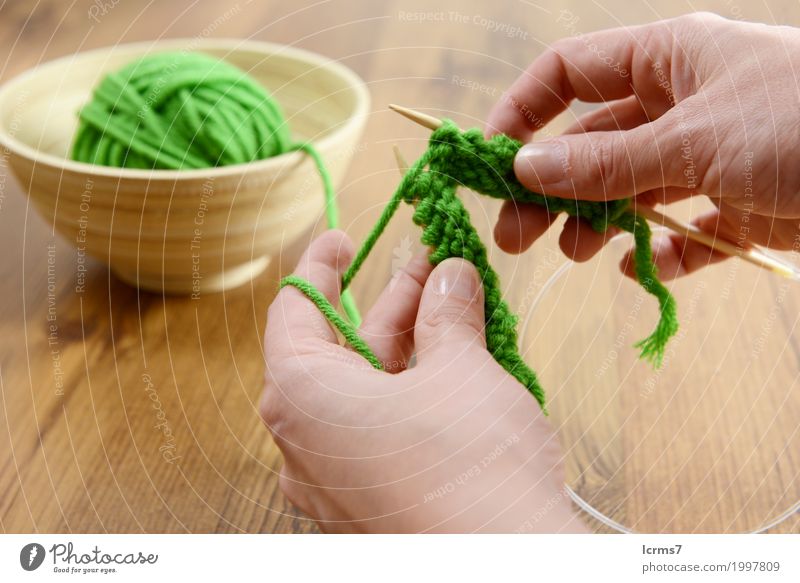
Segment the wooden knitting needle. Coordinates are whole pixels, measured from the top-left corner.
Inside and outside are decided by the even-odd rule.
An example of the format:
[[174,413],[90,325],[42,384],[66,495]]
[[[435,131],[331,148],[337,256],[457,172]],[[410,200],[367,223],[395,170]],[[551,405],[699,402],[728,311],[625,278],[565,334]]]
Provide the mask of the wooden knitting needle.
[[409,167],[408,164],[401,153],[397,144],[393,144],[393,150],[397,165],[401,173],[401,175],[405,174]]
[[[736,244],[703,231],[693,225],[683,223],[667,216],[652,208],[639,204],[635,210],[636,214],[654,223],[667,228],[689,239],[700,243],[707,247],[726,255],[740,257],[744,260],[778,274],[789,279],[800,281],[800,272],[792,266],[768,254],[756,246],[741,247]],[[416,123],[433,131],[441,127],[443,122],[437,118],[412,109],[389,103],[389,108]],[[395,155],[398,159],[398,164],[402,159],[395,145]]]
[[727,240],[720,238],[702,230],[693,225],[680,222],[650,207],[640,204],[636,209],[636,214],[643,217],[651,222],[665,227],[687,238],[700,243],[714,250],[729,256],[739,256],[743,259],[755,265],[772,271],[789,279],[800,280],[800,273],[792,266],[783,262],[755,246],[742,247]]
[[389,104],[388,108],[402,115],[420,125],[433,131],[440,128],[443,122],[437,118],[418,111],[394,104]]

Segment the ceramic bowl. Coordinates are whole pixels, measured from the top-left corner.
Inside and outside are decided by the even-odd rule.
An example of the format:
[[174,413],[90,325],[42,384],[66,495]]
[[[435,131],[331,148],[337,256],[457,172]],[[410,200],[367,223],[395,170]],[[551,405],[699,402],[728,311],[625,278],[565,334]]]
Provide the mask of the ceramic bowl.
[[317,222],[324,209],[324,194],[317,170],[307,155],[296,152],[246,164],[198,170],[145,170],[113,168],[72,161],[68,157],[80,107],[89,100],[93,89],[103,76],[144,55],[165,51],[198,51],[230,62],[260,81],[282,106],[294,140],[311,140],[321,154],[336,186],[340,183],[360,138],[370,103],[365,83],[349,69],[320,55],[280,45],[242,40],[182,39],[122,45],[75,54],[36,67],[0,87],[0,144],[6,152],[9,166],[39,212],[54,225],[56,230],[78,249],[78,260],[85,253],[105,261],[120,279],[144,289],[194,295],[242,285],[267,267],[271,258]]

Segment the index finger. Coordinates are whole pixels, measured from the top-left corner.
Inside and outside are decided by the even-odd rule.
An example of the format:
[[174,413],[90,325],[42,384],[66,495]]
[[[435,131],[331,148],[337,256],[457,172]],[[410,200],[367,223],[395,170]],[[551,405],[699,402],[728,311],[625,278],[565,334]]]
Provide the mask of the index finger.
[[535,60],[504,94],[489,115],[486,130],[487,136],[503,133],[525,142],[530,141],[533,132],[542,127],[567,108],[573,99],[591,102],[616,100],[636,94],[646,106],[665,111],[672,105],[671,95],[663,86],[663,78],[669,79],[673,39],[670,27],[662,22],[644,25],[611,29],[560,40]]
[[[338,344],[337,336],[327,319],[303,293],[292,286],[288,285],[280,290],[269,309],[265,337],[265,354],[268,359],[277,355],[298,354],[298,345],[315,338],[324,341]],[[312,242],[298,263],[294,273],[312,284],[335,306],[339,299],[342,274],[352,260],[353,254],[353,244],[343,231],[333,230],[324,233]]]

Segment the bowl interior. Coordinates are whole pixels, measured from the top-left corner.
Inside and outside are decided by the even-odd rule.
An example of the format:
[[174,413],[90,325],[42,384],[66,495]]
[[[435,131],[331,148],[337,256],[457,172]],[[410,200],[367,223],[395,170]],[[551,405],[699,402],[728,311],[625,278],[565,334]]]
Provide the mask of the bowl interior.
[[199,42],[195,39],[126,45],[81,53],[46,63],[10,81],[0,91],[0,135],[7,142],[31,155],[50,155],[60,159],[67,158],[77,123],[77,112],[91,97],[93,89],[104,75],[120,68],[138,57],[164,51],[197,51],[225,60],[250,74],[268,90],[282,106],[293,138],[320,141],[365,109],[365,91],[357,77],[344,67],[307,52],[268,43],[212,40]]

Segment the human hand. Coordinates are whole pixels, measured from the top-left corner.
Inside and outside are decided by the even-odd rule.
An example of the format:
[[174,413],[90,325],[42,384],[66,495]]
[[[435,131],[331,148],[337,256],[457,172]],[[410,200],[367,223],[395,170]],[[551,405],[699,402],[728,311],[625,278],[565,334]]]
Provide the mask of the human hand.
[[[292,286],[283,287],[270,307],[265,337],[266,385],[259,409],[285,459],[279,483],[286,496],[327,531],[341,532],[496,531],[580,531],[584,529],[571,510],[569,499],[564,493],[560,451],[553,431],[532,396],[499,366],[486,349],[484,334],[483,289],[473,265],[457,258],[445,261],[432,271],[425,255],[399,270],[365,318],[360,333],[387,369],[379,372],[358,354],[339,344],[326,319],[304,295]],[[294,273],[312,282],[332,303],[338,298],[341,275],[353,257],[352,244],[341,231],[328,231],[312,243]],[[406,366],[414,351],[418,362],[412,367]]]
[[[535,60],[490,113],[486,135],[503,132],[524,142],[576,99],[609,104],[580,118],[563,135],[523,146],[514,161],[517,178],[529,189],[549,195],[598,201],[637,196],[637,204],[667,203],[704,192],[718,208],[695,219],[694,224],[705,231],[744,245],[755,243],[778,249],[796,248],[800,239],[800,173],[796,171],[800,133],[800,108],[797,75],[800,70],[800,29],[730,21],[712,14],[698,13],[641,26],[613,29],[562,40]],[[554,217],[538,206],[509,203],[504,203],[494,234],[499,246],[509,252],[521,252],[550,227]],[[692,271],[725,257],[677,234],[653,239],[653,247],[661,278],[667,279]],[[613,233],[599,234],[584,222],[569,217],[559,239],[562,250],[579,262],[591,258]],[[630,273],[630,255],[622,261]]]

